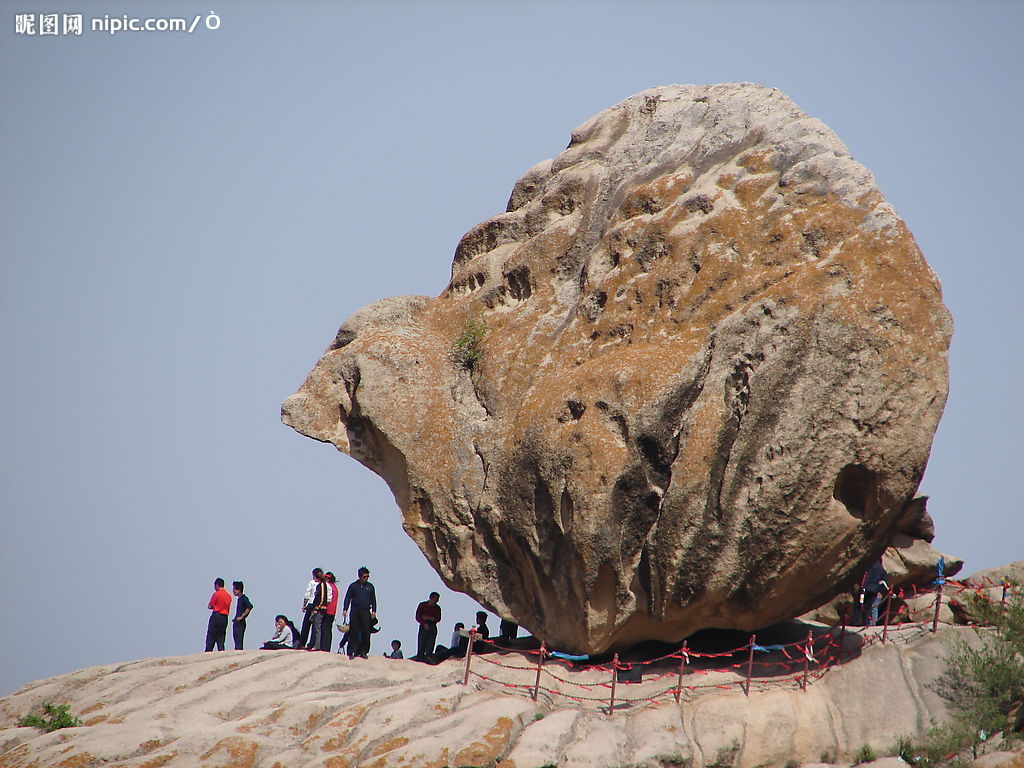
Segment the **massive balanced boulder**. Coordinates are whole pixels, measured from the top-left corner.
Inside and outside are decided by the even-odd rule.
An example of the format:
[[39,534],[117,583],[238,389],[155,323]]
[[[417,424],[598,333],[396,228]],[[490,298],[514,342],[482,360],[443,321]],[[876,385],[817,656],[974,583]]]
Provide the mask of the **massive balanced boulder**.
[[353,314],[303,384],[283,405],[283,421],[303,434],[333,444],[385,478],[396,497],[406,530],[446,582],[564,651],[595,652],[647,639],[676,641],[706,626],[753,630],[818,606],[845,588],[885,548],[896,531],[919,529],[921,504],[913,501],[947,395],[947,354],[952,325],[935,276],[869,173],[822,122],[805,115],[780,91],[751,84],[662,87],[642,92],[597,115],[575,131],[565,152],[530,169],[514,186],[506,211],[471,229],[456,248],[450,285],[437,297],[386,298]]

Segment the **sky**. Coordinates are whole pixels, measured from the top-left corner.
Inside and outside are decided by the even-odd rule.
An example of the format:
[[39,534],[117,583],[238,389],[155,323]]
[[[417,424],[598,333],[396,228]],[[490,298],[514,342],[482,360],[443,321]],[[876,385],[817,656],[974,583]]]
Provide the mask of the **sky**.
[[[921,488],[937,527],[936,546],[966,560],[965,573],[1024,559],[1024,521],[1016,481],[1022,475],[1021,330],[1024,93],[1024,5],[1016,2],[565,2],[332,2],[15,0],[0,11],[0,611],[0,696],[33,680],[93,665],[203,650],[212,579],[242,579],[255,608],[246,634],[249,648],[271,637],[275,613],[297,617],[311,568],[333,569],[344,586],[365,563],[378,590],[382,634],[375,635],[374,654],[395,637],[415,651],[414,606],[435,588],[443,594],[442,643],[454,620],[471,621],[476,603],[447,590],[400,526],[400,514],[384,481],[351,459],[280,424],[279,411],[352,311],[389,295],[440,293],[448,281],[453,250],[466,229],[503,210],[513,183],[529,167],[564,150],[573,127],[634,93],[659,84],[751,81],[777,87],[838,134],[909,226],[941,283],[956,325],[950,355],[950,396]],[[192,32],[94,32],[91,21],[144,19],[200,18]],[[83,14],[83,34],[19,35],[16,15]]]

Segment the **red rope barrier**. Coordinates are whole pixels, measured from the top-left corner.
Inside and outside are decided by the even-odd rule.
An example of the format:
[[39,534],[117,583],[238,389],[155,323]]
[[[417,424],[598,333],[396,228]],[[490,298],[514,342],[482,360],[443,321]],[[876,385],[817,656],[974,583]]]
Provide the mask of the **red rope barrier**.
[[[647,660],[623,663],[617,653],[610,664],[581,664],[563,660],[567,670],[611,676],[611,680],[583,682],[556,673],[557,665],[544,665],[549,655],[545,644],[538,650],[516,650],[524,660],[536,655],[536,663],[525,665],[502,662],[510,650],[476,637],[475,631],[470,632],[463,683],[467,685],[470,675],[507,689],[524,692],[537,701],[541,692],[580,703],[605,702],[611,716],[617,704],[654,705],[669,699],[681,704],[684,691],[695,693],[702,690],[732,690],[739,685],[748,697],[751,690],[761,691],[782,685],[798,687],[804,691],[841,662],[845,654],[847,632],[856,636],[861,650],[891,641],[910,642],[936,629],[944,586],[940,584],[933,590],[920,590],[911,585],[914,598],[935,593],[935,605],[912,610],[906,603],[905,590],[888,594],[882,633],[877,633],[846,627],[844,612],[842,623],[817,638],[809,630],[806,639],[759,649],[754,634],[745,645],[729,651],[709,652],[693,651],[684,641],[678,650]],[[670,686],[634,697],[624,697],[618,687],[618,672],[633,669],[641,667],[640,685],[657,686],[672,677]],[[490,677],[471,668],[474,655],[487,664],[517,673],[534,671],[533,684],[515,683]],[[716,673],[736,673],[739,679],[684,685],[684,675],[710,675]],[[753,680],[754,666],[785,671],[785,676]],[[570,693],[543,687],[544,674],[563,685],[577,689],[580,693]],[[953,594],[971,590],[979,594],[980,585],[946,581]],[[473,652],[478,642],[502,651],[496,659]],[[670,660],[679,662],[658,674],[644,676],[644,669]],[[777,652],[783,657],[767,661],[754,661],[754,650]],[[931,611],[935,612],[930,627],[913,619],[914,615]],[[717,660],[735,657],[746,650],[746,659],[723,665],[714,665]],[[1002,605],[1013,589],[1004,581],[1001,598]],[[901,604],[893,611],[891,601],[895,595]],[[608,689],[605,695],[585,695],[601,689]],[[703,661],[712,667],[703,669],[693,663]]]

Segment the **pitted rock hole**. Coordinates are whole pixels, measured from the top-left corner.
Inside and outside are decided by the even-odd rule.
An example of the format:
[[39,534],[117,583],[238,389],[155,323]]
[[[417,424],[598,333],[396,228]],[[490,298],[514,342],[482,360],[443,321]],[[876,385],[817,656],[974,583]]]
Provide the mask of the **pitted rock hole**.
[[855,464],[849,464],[842,469],[835,482],[833,495],[836,500],[843,504],[851,516],[859,520],[870,519],[877,508],[877,503],[875,498],[877,489],[877,479],[874,473],[861,465]]

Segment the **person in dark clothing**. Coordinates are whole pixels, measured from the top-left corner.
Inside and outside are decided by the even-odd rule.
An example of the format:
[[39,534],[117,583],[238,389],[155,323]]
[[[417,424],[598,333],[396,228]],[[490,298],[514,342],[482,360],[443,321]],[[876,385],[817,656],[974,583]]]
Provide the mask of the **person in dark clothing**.
[[435,648],[437,633],[437,626],[441,619],[441,609],[438,603],[440,595],[436,592],[431,592],[427,601],[422,602],[417,606],[415,618],[419,625],[416,657],[422,657],[432,654]]
[[518,624],[509,620],[501,619],[499,627],[499,638],[498,643],[504,647],[511,647],[517,637],[518,631]]
[[873,626],[877,623],[878,613],[879,596],[889,589],[887,582],[888,575],[880,559],[870,567],[863,577],[861,587],[861,612],[864,626]]
[[322,650],[321,639],[323,620],[329,603],[330,589],[325,577],[321,577],[318,581],[315,591],[310,613],[310,632],[306,649],[318,651]]
[[370,635],[371,621],[376,618],[377,604],[374,586],[369,581],[369,570],[364,566],[359,568],[357,580],[349,585],[343,603],[343,623],[351,610],[348,650],[348,657],[351,659],[357,656],[366,659],[370,650]]
[[303,617],[302,628],[296,639],[298,644],[297,647],[305,647],[308,639],[312,621],[312,606],[315,596],[317,584],[323,580],[324,576],[322,569],[318,568],[314,568],[311,573],[312,578],[307,586],[304,596],[302,608],[304,616]]
[[236,615],[233,621],[232,630],[234,645],[235,650],[243,650],[244,635],[246,628],[246,620],[251,612],[253,606],[247,597],[244,593],[244,585],[242,581],[233,581],[233,593],[236,599]]
[[[479,610],[476,614],[476,624],[475,628],[477,636],[483,640],[489,640],[489,629],[486,624],[487,616],[486,612]],[[482,642],[478,640],[474,644],[473,653],[483,653],[490,649],[490,644]]]

